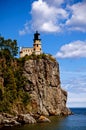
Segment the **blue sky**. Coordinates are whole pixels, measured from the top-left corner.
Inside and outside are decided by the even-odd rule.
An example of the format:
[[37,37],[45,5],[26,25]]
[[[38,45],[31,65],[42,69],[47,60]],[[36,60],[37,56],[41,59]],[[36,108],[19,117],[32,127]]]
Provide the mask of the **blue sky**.
[[15,39],[17,40],[19,48],[20,47],[32,47],[33,41],[33,35],[36,30],[38,30],[39,31],[41,35],[43,52],[53,54],[51,55],[55,56],[60,65],[60,69],[61,85],[63,89],[67,90],[68,94],[68,101],[67,106],[70,107],[86,107],[86,0],[33,0],[0,0],[0,34],[6,39],[10,38],[14,40]]

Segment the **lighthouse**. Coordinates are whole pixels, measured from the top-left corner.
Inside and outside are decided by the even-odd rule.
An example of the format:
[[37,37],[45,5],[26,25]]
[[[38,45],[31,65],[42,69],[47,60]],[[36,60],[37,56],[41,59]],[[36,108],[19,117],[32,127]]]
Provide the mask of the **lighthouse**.
[[34,33],[34,37],[33,42],[34,40],[33,46],[33,50],[36,55],[40,55],[42,52],[41,42],[40,35],[37,30],[35,34]]
[[25,55],[29,55],[28,56],[32,54],[39,55],[42,53],[42,47],[41,42],[40,35],[37,30],[35,34],[34,32],[33,46],[34,47],[21,47],[20,52],[20,57],[24,57]]

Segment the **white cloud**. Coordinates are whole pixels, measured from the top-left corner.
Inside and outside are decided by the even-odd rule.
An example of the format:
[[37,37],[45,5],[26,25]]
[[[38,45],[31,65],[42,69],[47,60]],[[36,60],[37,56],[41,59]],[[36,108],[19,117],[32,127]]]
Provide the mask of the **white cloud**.
[[57,27],[58,26],[54,25],[52,21],[48,21],[48,22],[43,23],[40,29],[41,31],[48,32],[60,32],[60,27],[59,26]]
[[81,93],[79,95],[74,93],[69,92],[68,96],[69,94],[69,102],[83,102],[81,101],[86,102],[86,99],[85,94]]
[[52,0],[44,0],[50,5],[59,6],[64,3],[64,0],[53,0],[53,3]]
[[[38,30],[42,32],[61,32],[62,30],[62,22],[59,21],[65,19],[69,18],[68,17],[68,14],[66,10],[61,7],[61,5],[64,1],[65,0],[58,1],[60,0],[53,0],[53,3],[52,0],[36,0],[38,1],[34,1],[32,4],[31,13],[30,13],[32,17],[31,22],[30,20],[31,24],[29,25],[28,23],[29,28],[28,29],[34,30]],[[19,32],[20,35],[25,34],[28,32],[26,28],[26,26],[24,26],[24,29],[20,31]]]
[[19,31],[19,35],[24,35],[28,33],[29,31],[29,23],[27,21],[24,25],[24,29],[23,29]]
[[62,71],[61,74],[61,79],[63,88],[68,92],[68,94],[67,103],[68,107],[86,107],[86,95],[85,97],[86,93],[86,74],[85,69],[83,72],[75,71],[72,72],[68,71]]
[[[47,1],[39,0],[34,2],[33,2],[32,6],[32,10],[31,12],[32,16],[32,20],[33,28],[36,30],[47,32],[60,32],[61,30],[61,25],[59,23],[59,19],[67,18],[68,16],[67,12],[65,10],[60,7],[55,7],[57,6],[52,5],[51,1]],[[55,0],[53,1],[56,2]]]
[[67,72],[62,71],[61,73],[61,77],[62,85],[64,88],[65,89],[70,92],[77,94],[78,93],[86,93],[86,74],[85,70],[81,72],[74,72],[76,71],[70,72],[67,71]]
[[[66,28],[66,30],[70,30],[71,32],[71,30],[75,31],[75,30],[79,31],[86,32],[86,14],[85,12],[86,8],[86,4],[85,0],[81,2],[79,2],[73,3],[74,2],[72,0],[70,1],[66,0],[68,1],[62,0],[36,0],[34,1],[33,1],[30,14],[31,14],[31,20],[27,22],[29,23],[30,22],[27,27],[28,27],[27,29],[25,25],[24,24],[24,29],[19,31],[20,36],[21,35],[25,35],[24,34],[28,33],[28,30],[38,30],[42,32],[50,32],[54,33],[54,32],[58,33],[64,31]],[[71,2],[72,2],[72,4],[70,4]],[[62,6],[63,5],[65,6]]]
[[69,9],[69,13],[70,11],[71,16],[66,22],[66,26],[71,30],[75,30],[79,31],[86,32],[86,12],[85,14],[86,10],[86,2],[80,2],[82,3],[77,3],[73,5],[68,7]]
[[81,41],[77,40],[79,41],[72,42],[68,44],[63,45],[60,49],[59,52],[58,51],[55,57],[60,58],[73,58],[82,57],[86,57],[86,41]]
[[68,107],[86,107],[86,96],[85,98],[86,93],[82,94],[84,93],[81,93],[77,94],[69,92],[68,95],[68,99],[67,103]]

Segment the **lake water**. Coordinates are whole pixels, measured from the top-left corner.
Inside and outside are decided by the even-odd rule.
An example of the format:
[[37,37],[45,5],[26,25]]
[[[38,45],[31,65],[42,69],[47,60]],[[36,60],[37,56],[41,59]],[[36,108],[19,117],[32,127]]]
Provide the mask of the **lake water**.
[[53,116],[55,117],[50,117],[51,121],[51,123],[44,123],[32,124],[19,127],[12,127],[0,129],[1,130],[86,130],[86,108],[73,108],[71,109],[74,114],[75,115],[71,115],[67,117],[61,117]]

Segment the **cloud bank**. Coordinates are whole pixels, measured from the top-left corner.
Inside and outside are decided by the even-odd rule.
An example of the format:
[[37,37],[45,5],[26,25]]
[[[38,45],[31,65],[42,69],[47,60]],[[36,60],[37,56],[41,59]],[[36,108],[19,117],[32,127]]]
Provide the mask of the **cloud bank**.
[[68,29],[72,30],[83,31],[81,32],[86,32],[86,12],[85,14],[86,8],[86,2],[84,1],[85,2],[78,3],[68,7],[69,9],[69,15],[71,12],[71,17],[66,21],[66,25],[68,28]]
[[78,40],[79,41],[75,41],[68,44],[63,45],[60,49],[58,53],[57,51],[57,55],[56,53],[55,57],[60,58],[73,58],[82,57],[86,57],[86,41],[82,41]]
[[[83,106],[81,107],[86,107],[86,95],[85,97],[86,93],[86,86],[85,88],[86,84],[86,72],[85,70],[81,71],[83,70],[79,71],[72,71],[74,72],[66,71],[62,71],[61,74],[62,80],[61,78],[62,82],[62,85],[65,90],[67,90],[68,94],[68,104],[67,102],[68,106],[69,107],[78,107]],[[65,79],[64,77],[65,75]]]
[[31,21],[28,21],[28,24],[29,22],[27,29],[25,25],[24,24],[24,28],[21,30],[19,32],[20,35],[25,35],[30,30],[39,30],[41,32],[54,33],[58,33],[64,31],[66,28],[66,30],[70,30],[74,31],[75,30],[83,32],[86,32],[86,14],[85,12],[86,8],[86,4],[85,0],[83,2],[79,2],[70,4],[72,2],[66,1],[65,3],[65,0],[53,0],[53,3],[52,0],[37,0],[32,3],[31,13],[31,17],[32,17]]

